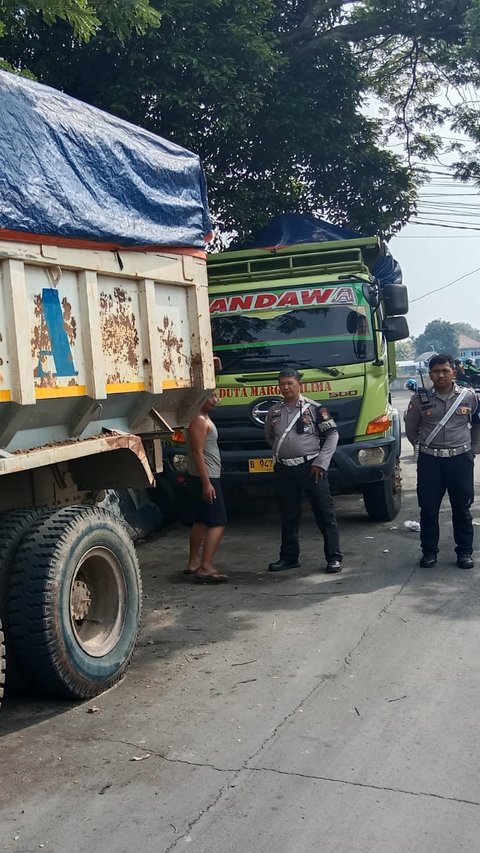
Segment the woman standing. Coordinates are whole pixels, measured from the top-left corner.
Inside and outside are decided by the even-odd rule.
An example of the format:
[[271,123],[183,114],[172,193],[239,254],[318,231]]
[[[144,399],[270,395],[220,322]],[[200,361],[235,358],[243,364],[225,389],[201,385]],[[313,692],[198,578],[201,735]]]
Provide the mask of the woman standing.
[[199,413],[193,418],[188,429],[188,444],[187,473],[189,490],[192,498],[193,524],[190,535],[190,546],[189,561],[185,573],[193,575],[194,581],[213,584],[227,581],[228,577],[214,569],[213,560],[223,535],[226,523],[226,514],[220,480],[221,468],[217,429],[208,414],[217,404],[217,397],[215,393],[204,402]]

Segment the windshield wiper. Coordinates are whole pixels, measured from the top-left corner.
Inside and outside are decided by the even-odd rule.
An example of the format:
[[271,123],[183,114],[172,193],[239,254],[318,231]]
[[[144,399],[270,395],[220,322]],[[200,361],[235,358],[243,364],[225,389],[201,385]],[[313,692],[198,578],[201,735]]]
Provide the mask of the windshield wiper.
[[289,364],[314,370],[318,370],[326,373],[332,376],[336,377],[342,375],[344,375],[342,371],[335,367],[331,367],[318,365],[313,365],[311,361],[305,361],[289,359],[289,360],[283,362],[283,364]]
[[[310,361],[305,361],[288,358],[284,358],[276,353],[265,353],[261,355],[257,354],[239,354],[229,362],[224,362],[221,373],[231,372],[234,365],[242,365],[246,362],[255,362],[257,367],[261,368],[263,363],[267,361],[275,361],[275,368],[279,371],[286,366],[291,366],[321,371],[333,377],[343,376],[344,372],[335,367],[315,365]],[[269,366],[268,371],[264,372],[272,372],[272,366]]]
[[314,369],[320,370],[329,374],[335,377],[344,375],[344,372],[335,367],[319,366]]

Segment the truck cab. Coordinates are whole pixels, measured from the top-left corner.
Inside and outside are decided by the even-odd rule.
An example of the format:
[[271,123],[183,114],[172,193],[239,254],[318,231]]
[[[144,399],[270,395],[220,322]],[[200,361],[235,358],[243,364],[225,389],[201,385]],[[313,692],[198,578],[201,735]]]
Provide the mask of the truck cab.
[[[375,521],[391,520],[399,512],[401,497],[400,456],[400,419],[390,402],[389,383],[395,376],[393,342],[409,335],[404,315],[409,308],[405,285],[380,281],[371,273],[382,252],[382,243],[377,236],[278,248],[231,251],[209,256],[208,265],[210,313],[214,351],[222,363],[217,375],[218,406],[213,416],[218,429],[224,484],[236,488],[269,481],[273,470],[271,451],[264,438],[264,423],[269,407],[281,398],[276,380],[281,367],[292,366],[301,372],[303,395],[327,407],[339,428],[339,443],[328,474],[334,493],[362,493],[367,514]],[[166,466],[173,480],[181,484],[183,463],[181,444],[168,449]]]

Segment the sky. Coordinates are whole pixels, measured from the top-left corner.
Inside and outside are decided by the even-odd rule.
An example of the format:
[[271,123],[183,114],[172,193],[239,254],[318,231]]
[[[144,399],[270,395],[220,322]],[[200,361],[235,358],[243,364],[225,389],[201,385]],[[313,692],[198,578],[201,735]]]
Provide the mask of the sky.
[[[446,124],[435,131],[445,147],[436,160],[416,163],[429,173],[429,181],[420,189],[417,215],[389,242],[389,248],[402,267],[404,283],[408,286],[410,305],[408,319],[411,335],[418,336],[432,319],[440,319],[452,322],[463,321],[480,330],[480,188],[471,181],[464,183],[454,180],[453,162],[460,159],[459,154],[448,152],[451,146],[461,142],[467,152],[474,154],[473,141]],[[480,99],[480,93],[469,86],[457,90],[447,89],[437,97],[439,105],[452,107],[456,103],[469,104],[478,110]],[[379,118],[385,105],[371,97],[365,104],[367,113]],[[393,153],[404,154],[404,140],[392,137],[387,146]],[[462,280],[448,286],[457,279]]]
[[[450,227],[430,226],[416,223],[415,218],[396,236],[389,243],[390,250],[402,267],[404,282],[408,286],[410,305],[408,319],[410,331],[413,336],[420,334],[431,319],[443,319],[451,322],[462,321],[467,322],[480,330],[480,192],[476,197],[467,195],[473,192],[472,187],[461,187],[454,193],[458,200],[453,203],[460,210],[459,205],[470,201],[478,203],[478,213],[472,208],[471,218],[463,220],[462,230]],[[440,220],[457,224],[461,221],[450,208],[445,207]],[[438,289],[463,276],[467,276],[443,290]],[[479,230],[463,230],[466,224],[470,224]],[[425,294],[436,289],[433,294],[420,298]]]
[[[435,161],[420,164],[429,172],[429,180],[420,190],[417,214],[389,243],[390,250],[402,267],[404,282],[408,286],[410,307],[408,318],[411,334],[416,337],[423,331],[427,323],[435,319],[466,322],[480,330],[480,189],[472,180],[462,183],[454,179],[453,162],[460,157],[445,150]],[[439,131],[450,135],[440,136],[445,147],[462,142],[467,152],[474,154],[473,142],[461,133],[457,133],[447,126]],[[478,108],[478,93],[469,89],[462,97]],[[451,94],[439,98],[441,104],[448,103],[452,106]],[[398,149],[403,144],[394,142],[392,150]],[[462,93],[456,92],[453,99],[459,99]]]

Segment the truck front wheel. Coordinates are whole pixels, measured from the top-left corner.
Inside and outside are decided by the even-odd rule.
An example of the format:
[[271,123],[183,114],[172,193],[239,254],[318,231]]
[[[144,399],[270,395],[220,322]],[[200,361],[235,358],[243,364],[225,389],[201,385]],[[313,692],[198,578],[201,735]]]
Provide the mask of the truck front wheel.
[[401,507],[401,483],[400,460],[397,460],[394,475],[381,481],[368,484],[363,487],[363,495],[365,508],[369,517],[372,521],[383,522],[393,520],[399,512]]
[[67,507],[40,520],[24,539],[17,552],[11,571],[9,599],[9,627],[14,653],[31,684],[44,693],[64,698],[88,699],[110,687],[122,677],[132,657],[138,632],[141,608],[141,583],[137,558],[133,544],[123,524],[114,516],[102,509],[89,507]]

